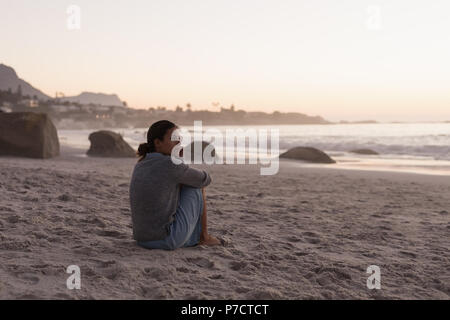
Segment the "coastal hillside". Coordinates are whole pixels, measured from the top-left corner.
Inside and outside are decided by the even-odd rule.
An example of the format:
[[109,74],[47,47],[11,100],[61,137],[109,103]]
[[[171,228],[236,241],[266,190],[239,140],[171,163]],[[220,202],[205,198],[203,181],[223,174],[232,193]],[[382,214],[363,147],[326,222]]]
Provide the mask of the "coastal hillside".
[[75,102],[81,104],[91,104],[107,106],[123,106],[123,102],[119,99],[118,95],[114,94],[95,93],[91,92],[83,92],[76,96],[66,97],[60,100],[62,101]]
[[31,97],[35,97],[38,99],[45,100],[50,99],[50,97],[38,89],[34,88],[31,84],[20,78],[18,76],[14,69],[10,67],[0,63],[0,90],[10,90],[13,92],[17,92],[19,89],[23,95],[27,95]]
[[[15,70],[11,67],[4,64],[0,64],[0,91],[10,91],[13,93],[18,93],[22,96],[28,96],[35,99],[46,101],[52,99],[51,97],[24,80],[19,78]],[[117,94],[94,93],[85,91],[78,95],[60,98],[59,101],[66,102],[77,103],[85,105],[91,104],[105,106],[123,106],[123,103],[120,99]]]

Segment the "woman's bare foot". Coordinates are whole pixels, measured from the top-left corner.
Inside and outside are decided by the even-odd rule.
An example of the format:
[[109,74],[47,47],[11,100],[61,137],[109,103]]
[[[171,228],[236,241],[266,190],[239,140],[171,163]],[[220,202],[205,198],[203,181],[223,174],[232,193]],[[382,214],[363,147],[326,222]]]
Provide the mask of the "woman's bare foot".
[[199,245],[213,246],[214,245],[221,245],[221,241],[215,237],[208,235],[204,236],[201,236],[199,243]]

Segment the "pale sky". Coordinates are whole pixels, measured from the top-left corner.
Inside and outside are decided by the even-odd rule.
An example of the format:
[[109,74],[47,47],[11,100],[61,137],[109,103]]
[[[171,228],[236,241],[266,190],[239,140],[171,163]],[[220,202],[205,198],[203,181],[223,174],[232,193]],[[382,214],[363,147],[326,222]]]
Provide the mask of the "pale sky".
[[[58,90],[72,96],[84,91],[116,93],[133,108],[164,106],[170,108],[190,102],[194,109],[218,110],[211,103],[218,102],[226,108],[233,104],[238,109],[268,111],[293,111],[322,116],[332,121],[373,119],[382,121],[403,120],[450,120],[450,0],[370,0],[275,0],[141,0],[91,0],[87,1],[41,0],[0,0],[0,62],[13,67],[19,76],[51,96]],[[66,9],[72,4],[81,8],[81,29],[68,30]]]

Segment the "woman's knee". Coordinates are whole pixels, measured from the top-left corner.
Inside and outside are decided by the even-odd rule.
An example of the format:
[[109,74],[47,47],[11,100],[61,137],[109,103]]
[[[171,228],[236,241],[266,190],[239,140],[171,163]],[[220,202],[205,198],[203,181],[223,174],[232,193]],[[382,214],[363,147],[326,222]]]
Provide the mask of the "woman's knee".
[[202,188],[198,188],[185,185],[184,184],[181,188],[181,192],[190,193],[202,194]]
[[198,202],[204,203],[203,202],[203,192],[201,188],[196,188],[188,186],[183,186],[181,190],[181,194],[180,199],[181,201],[189,199],[189,201],[193,201],[191,200],[194,199]]

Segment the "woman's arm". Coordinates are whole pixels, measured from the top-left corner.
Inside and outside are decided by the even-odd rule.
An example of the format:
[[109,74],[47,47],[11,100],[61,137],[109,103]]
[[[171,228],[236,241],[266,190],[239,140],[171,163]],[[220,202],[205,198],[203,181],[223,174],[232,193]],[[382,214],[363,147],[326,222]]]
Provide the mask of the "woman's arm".
[[175,164],[171,162],[173,167],[172,168],[175,178],[178,183],[187,185],[193,187],[198,188],[202,188],[208,186],[211,182],[211,177],[206,171],[194,168],[192,168],[187,165],[183,163],[179,164]]

